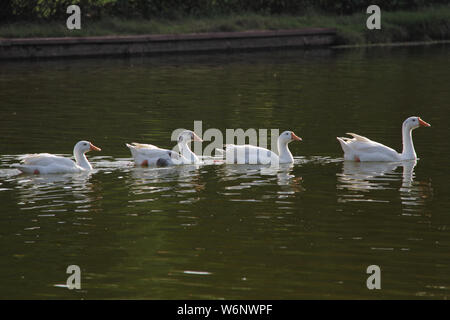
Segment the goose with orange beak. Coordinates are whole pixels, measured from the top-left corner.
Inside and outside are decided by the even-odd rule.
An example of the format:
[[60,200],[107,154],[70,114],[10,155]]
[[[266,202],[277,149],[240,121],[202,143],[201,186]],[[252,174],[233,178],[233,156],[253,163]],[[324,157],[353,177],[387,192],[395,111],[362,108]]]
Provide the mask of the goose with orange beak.
[[92,170],[92,166],[87,159],[85,153],[92,151],[100,151],[102,150],[88,141],[79,141],[74,147],[73,153],[74,155],[75,161],[68,158],[47,153],[33,154],[22,157],[20,164],[15,164],[11,165],[24,173],[41,174],[72,173],[74,173]]
[[351,161],[393,161],[416,160],[417,156],[414,147],[412,137],[412,130],[421,127],[430,127],[431,125],[423,120],[419,117],[414,116],[408,118],[403,122],[402,129],[402,134],[403,150],[401,154],[391,148],[362,136],[352,133],[346,133],[349,135],[353,136],[353,139],[342,137],[337,137],[344,152],[344,159]]
[[294,159],[288,147],[288,144],[293,141],[301,141],[303,140],[291,131],[284,131],[278,138],[277,142],[279,155],[270,150],[252,145],[243,145],[225,144],[225,151],[226,163],[247,164],[280,164],[293,163]]
[[201,163],[201,161],[196,154],[192,152],[188,144],[193,141],[197,141],[202,142],[202,139],[192,131],[188,130],[184,130],[178,137],[178,144],[179,153],[172,150],[164,149],[158,147],[150,144],[143,144],[139,143],[125,144],[130,150],[136,165],[141,166],[162,167],[187,164],[196,164]]

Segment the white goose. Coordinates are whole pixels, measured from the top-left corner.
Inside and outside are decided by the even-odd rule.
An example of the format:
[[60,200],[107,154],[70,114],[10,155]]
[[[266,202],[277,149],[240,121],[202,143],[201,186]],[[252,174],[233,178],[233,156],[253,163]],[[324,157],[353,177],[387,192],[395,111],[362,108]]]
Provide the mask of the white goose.
[[91,143],[87,141],[79,141],[74,147],[73,152],[76,162],[68,158],[47,153],[33,154],[25,156],[21,161],[21,164],[12,164],[11,166],[16,168],[25,173],[42,174],[67,173],[74,173],[92,170],[92,166],[86,158],[85,153],[92,150],[95,151],[100,151],[102,150]]
[[428,127],[432,126],[418,117],[413,116],[408,118],[403,122],[402,129],[403,149],[402,153],[399,153],[393,149],[362,136],[352,133],[346,133],[349,135],[353,136],[353,139],[342,137],[337,137],[338,141],[339,141],[344,152],[344,159],[352,161],[393,161],[416,160],[417,158],[412,139],[412,130],[417,128],[420,126]]
[[226,163],[248,164],[276,164],[293,163],[294,159],[288,147],[288,143],[294,140],[301,141],[303,140],[291,131],[284,131],[279,137],[277,142],[278,146],[279,155],[265,148],[249,145],[242,145],[226,144],[225,146]]
[[180,153],[170,150],[160,148],[150,144],[143,144],[139,143],[125,144],[130,150],[136,165],[145,166],[151,166],[162,167],[176,165],[201,163],[200,159],[191,150],[188,145],[191,141],[198,141],[202,142],[203,140],[196,135],[193,131],[187,130],[181,132],[178,138],[178,145]]

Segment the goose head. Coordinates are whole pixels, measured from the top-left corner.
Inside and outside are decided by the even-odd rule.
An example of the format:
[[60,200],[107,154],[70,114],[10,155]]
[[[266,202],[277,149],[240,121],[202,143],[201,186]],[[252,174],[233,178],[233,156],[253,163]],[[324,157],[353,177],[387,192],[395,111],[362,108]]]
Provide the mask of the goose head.
[[85,154],[86,152],[93,151],[100,151],[102,150],[91,143],[92,142],[86,141],[80,141],[75,145],[74,150],[74,154]]
[[197,141],[202,142],[203,140],[199,137],[194,132],[189,130],[184,130],[186,131],[181,132],[178,138],[178,143],[181,143],[186,144],[192,141]]
[[199,137],[192,131],[188,130],[184,130],[186,131],[181,132],[178,138],[178,145],[181,155],[186,159],[186,163],[195,163],[199,162],[199,160],[196,154],[191,151],[188,145],[191,141],[197,141],[202,142],[203,140]]
[[412,130],[417,128],[421,126],[425,127],[429,127],[432,126],[428,123],[422,120],[420,117],[413,116],[408,118],[403,122],[403,127],[409,130]]
[[283,144],[287,144],[294,140],[298,141],[302,141],[302,139],[300,137],[296,136],[294,132],[290,131],[284,131],[279,137],[279,142]]

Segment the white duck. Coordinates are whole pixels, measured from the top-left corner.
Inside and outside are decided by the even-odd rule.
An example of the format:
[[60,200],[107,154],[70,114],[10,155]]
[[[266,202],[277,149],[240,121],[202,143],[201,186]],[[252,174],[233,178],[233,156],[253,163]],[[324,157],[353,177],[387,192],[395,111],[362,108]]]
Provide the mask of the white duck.
[[198,141],[202,142],[203,140],[196,135],[193,131],[187,130],[181,132],[178,138],[178,145],[180,153],[170,150],[160,148],[150,144],[143,144],[139,143],[125,144],[130,150],[136,165],[145,166],[151,166],[162,167],[174,165],[191,164],[201,163],[200,159],[191,150],[188,145],[191,141]]
[[337,138],[341,145],[344,152],[344,159],[352,161],[393,161],[416,160],[417,158],[412,139],[412,130],[417,128],[420,126],[428,127],[432,126],[418,117],[413,116],[408,118],[403,122],[402,129],[403,149],[402,153],[395,152],[395,150],[384,145],[373,141],[365,137],[352,133],[346,133],[349,135],[353,136],[353,139],[342,137],[337,137]]
[[73,153],[75,158],[75,162],[68,158],[47,153],[33,154],[25,156],[21,161],[21,164],[12,164],[11,166],[16,168],[25,173],[42,174],[67,173],[74,173],[92,170],[92,166],[87,159],[85,153],[92,150],[95,151],[100,151],[102,150],[91,143],[87,141],[79,141],[74,147]]
[[265,148],[249,145],[243,145],[225,144],[226,163],[249,164],[276,164],[293,163],[294,159],[288,147],[288,143],[294,140],[301,141],[303,140],[291,131],[284,131],[279,137],[277,142],[278,146],[279,155]]

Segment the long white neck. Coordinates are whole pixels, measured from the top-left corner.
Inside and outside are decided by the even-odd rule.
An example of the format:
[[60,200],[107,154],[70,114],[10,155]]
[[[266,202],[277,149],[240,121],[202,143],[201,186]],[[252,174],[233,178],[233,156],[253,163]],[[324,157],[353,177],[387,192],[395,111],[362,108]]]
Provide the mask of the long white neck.
[[74,150],[74,155],[77,165],[78,165],[84,169],[87,170],[92,170],[92,166],[91,165],[87,159],[84,153],[78,150]]
[[278,141],[279,161],[281,163],[293,163],[294,161],[293,157],[288,147],[288,142],[283,142],[279,140]]
[[402,131],[403,150],[401,156],[402,160],[413,160],[417,159],[417,156],[414,147],[412,137],[412,129],[405,126],[403,126]]
[[186,160],[187,158],[188,163],[195,163],[199,162],[199,160],[196,154],[192,152],[190,148],[187,143],[188,142],[183,141],[179,143],[178,142],[179,151],[180,149],[180,153]]

